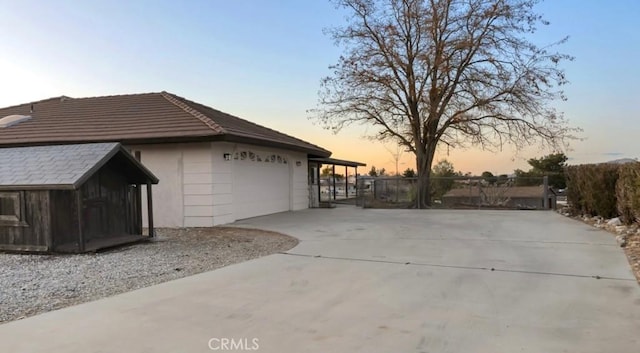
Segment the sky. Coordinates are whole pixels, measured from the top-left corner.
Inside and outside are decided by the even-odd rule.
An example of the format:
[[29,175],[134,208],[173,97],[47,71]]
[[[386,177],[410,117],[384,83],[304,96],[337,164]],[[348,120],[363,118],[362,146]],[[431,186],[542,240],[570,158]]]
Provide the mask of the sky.
[[[62,95],[77,97],[167,91],[314,143],[332,151],[335,158],[354,160],[395,172],[395,145],[365,138],[373,129],[355,125],[335,135],[315,122],[307,111],[316,107],[321,78],[330,74],[329,65],[336,63],[341,51],[323,31],[345,23],[344,15],[326,0],[301,0],[115,1],[67,1],[0,0],[0,108]],[[567,154],[571,164],[602,162],[614,159],[640,157],[640,67],[637,63],[640,53],[640,2],[635,0],[547,0],[536,7],[550,23],[531,38],[537,44],[549,44],[569,35],[569,41],[559,49],[575,57],[574,61],[563,64],[570,83],[565,89],[569,101],[556,103],[573,126],[582,128],[582,140],[573,142]],[[446,158],[460,171],[478,173],[489,170],[495,174],[510,173],[517,168],[528,170],[526,160],[553,152],[537,148],[517,152],[506,146],[502,151],[483,151],[472,148],[439,151],[435,160]],[[399,156],[398,171],[415,167],[415,157],[406,151]]]

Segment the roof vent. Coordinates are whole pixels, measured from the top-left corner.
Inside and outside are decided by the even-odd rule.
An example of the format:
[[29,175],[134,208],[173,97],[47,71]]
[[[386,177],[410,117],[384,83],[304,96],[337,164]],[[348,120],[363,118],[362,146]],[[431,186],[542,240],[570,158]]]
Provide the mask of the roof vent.
[[25,115],[10,115],[3,118],[0,118],[0,128],[6,128],[20,123],[31,119],[31,116]]

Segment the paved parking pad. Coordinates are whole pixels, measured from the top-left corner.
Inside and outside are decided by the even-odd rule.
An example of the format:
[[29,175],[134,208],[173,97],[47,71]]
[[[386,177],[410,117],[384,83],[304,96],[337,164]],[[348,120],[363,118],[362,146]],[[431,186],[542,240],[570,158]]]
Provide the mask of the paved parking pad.
[[0,326],[0,352],[199,352],[224,351],[221,343],[228,343],[226,351],[302,352],[633,352],[640,346],[640,291],[622,251],[611,235],[550,212],[403,210],[365,210],[353,208],[336,208],[284,213],[237,222],[237,226],[275,230],[299,238],[300,244],[288,252],[267,257]]

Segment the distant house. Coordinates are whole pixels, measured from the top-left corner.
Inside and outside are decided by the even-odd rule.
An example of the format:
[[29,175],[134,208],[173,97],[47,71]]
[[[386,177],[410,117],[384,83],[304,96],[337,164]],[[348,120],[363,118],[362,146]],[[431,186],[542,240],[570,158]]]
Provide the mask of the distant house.
[[[151,184],[158,184],[158,179],[117,143],[90,144],[7,148],[0,148],[0,250],[36,252],[83,252],[126,243],[143,239],[142,210],[148,215],[152,214],[152,198],[147,198],[148,203],[143,207],[141,201],[141,185],[151,196]],[[153,235],[153,218],[149,216],[149,234]]]
[[[544,209],[544,196],[545,194],[543,186],[488,186],[472,185],[468,187],[455,188],[447,192],[442,198],[442,204],[446,207],[493,207],[504,208],[527,209]],[[547,192],[548,202],[548,208],[555,209],[557,201],[556,193],[549,187]]]
[[[8,147],[109,142],[119,142],[162,181],[154,190],[154,214],[157,227],[205,227],[233,222],[240,219],[286,211],[303,209],[318,204],[320,192],[318,181],[320,167],[324,164],[334,164],[358,168],[358,164],[328,158],[332,152],[316,145],[167,92],[83,98],[59,97],[0,109],[0,149]],[[148,224],[147,216],[143,214],[143,224]]]

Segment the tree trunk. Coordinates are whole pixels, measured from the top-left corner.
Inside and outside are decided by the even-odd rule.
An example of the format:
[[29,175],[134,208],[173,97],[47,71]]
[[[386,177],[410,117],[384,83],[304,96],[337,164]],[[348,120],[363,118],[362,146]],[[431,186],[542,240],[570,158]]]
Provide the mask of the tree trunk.
[[422,209],[431,207],[431,185],[430,181],[431,171],[435,150],[435,146],[428,144],[425,149],[418,152],[416,156],[416,167],[418,175],[417,186],[417,208]]

